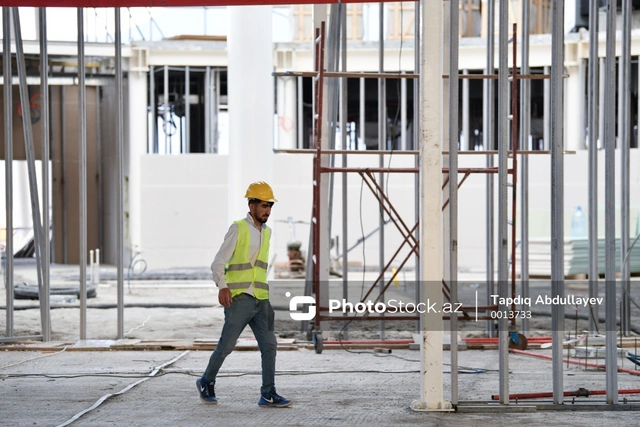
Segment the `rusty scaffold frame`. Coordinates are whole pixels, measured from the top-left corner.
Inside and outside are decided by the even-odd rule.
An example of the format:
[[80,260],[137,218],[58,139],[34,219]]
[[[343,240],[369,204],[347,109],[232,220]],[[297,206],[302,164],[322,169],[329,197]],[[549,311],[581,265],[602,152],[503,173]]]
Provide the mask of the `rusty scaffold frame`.
[[[412,228],[404,221],[383,189],[375,179],[373,173],[419,173],[419,168],[396,168],[372,167],[368,168],[327,166],[322,166],[322,156],[338,154],[392,154],[389,150],[368,150],[364,152],[349,150],[322,149],[322,119],[324,88],[324,79],[349,77],[366,78],[406,78],[417,79],[419,74],[397,73],[363,73],[326,71],[324,67],[326,30],[323,21],[315,33],[314,46],[314,72],[273,73],[277,76],[298,76],[312,77],[314,91],[313,108],[313,149],[276,150],[280,152],[299,153],[313,153],[313,179],[312,240],[311,269],[312,293],[318,297],[322,286],[320,278],[321,195],[320,191],[323,174],[340,173],[355,173],[360,176],[402,236],[401,244],[385,265],[360,302],[364,303],[376,287],[380,284],[405,245],[409,244],[409,254],[405,256],[372,302],[377,304],[412,255],[419,256],[419,242],[413,233],[418,229],[419,221]],[[512,297],[516,297],[516,205],[518,164],[517,155],[546,154],[547,152],[518,150],[518,79],[550,79],[550,74],[519,74],[516,61],[517,43],[516,24],[513,24],[513,35],[512,39],[513,57],[512,73],[510,77],[512,88],[511,106],[512,136],[512,146],[508,154],[513,161],[507,172],[513,180],[508,184],[511,188],[511,219],[507,221],[511,227],[510,283]],[[313,336],[316,352],[322,352],[322,334],[320,322],[330,320],[352,321],[357,320],[418,320],[421,316],[413,315],[389,315],[371,316],[367,313],[357,317],[332,316],[328,314],[329,307],[323,306],[320,299],[317,303],[313,327]],[[471,174],[497,174],[500,168],[488,166],[479,168],[458,168],[458,173],[464,175],[457,185],[459,189]],[[510,345],[515,348],[524,349],[528,344],[525,336],[516,332],[516,318],[511,318],[510,323]],[[480,316],[473,316],[473,320],[496,320],[488,313],[499,309],[499,305],[489,305],[473,307],[473,309],[487,314]],[[498,74],[487,74],[479,75],[459,74],[457,78],[468,79],[498,79]],[[443,294],[449,303],[457,303],[451,300],[451,289],[443,278],[442,283]],[[472,320],[469,307],[462,307],[460,320]],[[442,186],[443,191],[449,183],[449,168],[443,167],[442,172],[447,175]],[[498,151],[464,152],[468,154],[494,155]],[[393,154],[403,154],[418,155],[419,151],[393,151]],[[443,212],[449,203],[448,198],[444,203],[442,208]],[[443,315],[443,320],[449,320],[451,316]],[[511,308],[516,311],[515,303]],[[449,154],[444,150],[443,155]]]

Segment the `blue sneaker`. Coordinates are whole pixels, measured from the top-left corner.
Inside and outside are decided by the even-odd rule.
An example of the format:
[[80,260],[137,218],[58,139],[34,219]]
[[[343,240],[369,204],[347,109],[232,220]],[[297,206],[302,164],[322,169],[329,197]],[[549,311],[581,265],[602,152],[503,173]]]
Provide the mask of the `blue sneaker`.
[[275,388],[273,388],[269,391],[261,393],[261,396],[258,405],[261,407],[275,407],[282,408],[291,406],[294,402],[281,396],[277,394]]
[[214,386],[214,382],[207,383],[204,376],[196,380],[196,385],[201,399],[204,403],[211,404],[217,404],[217,399],[215,395]]

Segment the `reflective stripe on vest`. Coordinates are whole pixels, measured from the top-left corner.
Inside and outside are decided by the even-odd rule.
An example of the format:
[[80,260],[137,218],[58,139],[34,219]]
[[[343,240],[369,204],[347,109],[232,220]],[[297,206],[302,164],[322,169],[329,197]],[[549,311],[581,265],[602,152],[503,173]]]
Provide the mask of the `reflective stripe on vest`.
[[226,281],[233,297],[245,291],[253,284],[253,293],[255,298],[259,300],[265,300],[269,298],[268,292],[269,288],[267,278],[268,259],[269,253],[270,229],[265,227],[262,232],[262,242],[259,253],[254,266],[249,262],[248,256],[250,244],[250,231],[247,222],[243,219],[234,222],[238,225],[238,238],[233,255],[226,267]]

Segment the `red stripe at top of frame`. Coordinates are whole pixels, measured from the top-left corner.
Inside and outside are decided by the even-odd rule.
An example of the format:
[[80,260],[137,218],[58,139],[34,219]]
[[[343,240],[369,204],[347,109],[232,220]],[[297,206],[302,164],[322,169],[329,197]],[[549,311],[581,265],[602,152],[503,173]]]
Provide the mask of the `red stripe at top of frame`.
[[[53,1],[49,0],[0,0],[0,6],[23,7],[99,7],[103,8],[126,7],[178,7],[201,6],[239,6],[262,5],[286,5],[309,4],[329,4],[338,3],[338,0],[57,0]],[[372,1],[362,0],[342,0],[342,3],[369,3]],[[389,2],[398,0],[378,0],[376,2]],[[398,1],[411,1],[409,0],[400,0]]]

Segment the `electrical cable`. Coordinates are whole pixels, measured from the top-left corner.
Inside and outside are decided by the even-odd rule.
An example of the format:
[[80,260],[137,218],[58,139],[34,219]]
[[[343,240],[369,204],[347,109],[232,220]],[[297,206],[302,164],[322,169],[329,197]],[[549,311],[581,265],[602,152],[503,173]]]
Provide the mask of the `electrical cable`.
[[151,315],[147,317],[147,318],[143,323],[131,329],[126,333],[124,334],[128,339],[128,335],[135,330],[136,330],[145,326],[145,324],[149,321],[152,316]]
[[15,363],[14,363],[0,367],[0,371],[6,368],[14,366],[34,360],[52,356],[59,354],[63,352],[67,349],[66,345],[63,349],[54,353],[47,354],[35,357],[28,359]]
[[[130,374],[122,373],[118,374],[114,373],[77,373],[75,374],[4,374],[0,375],[2,379],[38,378],[61,379],[72,379],[94,377],[133,379],[138,378],[147,379],[151,378],[149,374],[141,373],[134,373]],[[421,371],[416,369],[398,370],[377,370],[365,369],[363,370],[324,370],[310,371],[306,370],[296,371],[280,371],[276,372],[276,376],[301,376],[316,375],[339,374],[409,374],[418,373]],[[192,370],[172,371],[160,369],[154,377],[156,378],[172,374],[192,376],[193,377],[202,377],[201,373]],[[228,378],[248,376],[262,376],[262,371],[250,371],[246,372],[233,372],[219,373],[216,378]],[[463,373],[474,373],[497,372],[499,371],[480,368],[474,368],[459,366],[459,370]],[[443,364],[443,366],[448,366],[448,364]]]
[[116,393],[110,393],[103,396],[90,407],[84,410],[79,412],[71,418],[58,426],[59,427],[64,427],[74,422],[81,417],[99,407],[103,402],[112,397],[120,395],[140,384],[156,376],[158,372],[167,366],[171,365],[190,352],[188,349],[176,357],[165,363],[154,368],[150,373],[140,380],[133,383]]

